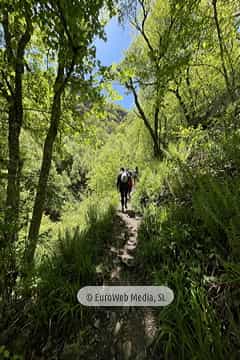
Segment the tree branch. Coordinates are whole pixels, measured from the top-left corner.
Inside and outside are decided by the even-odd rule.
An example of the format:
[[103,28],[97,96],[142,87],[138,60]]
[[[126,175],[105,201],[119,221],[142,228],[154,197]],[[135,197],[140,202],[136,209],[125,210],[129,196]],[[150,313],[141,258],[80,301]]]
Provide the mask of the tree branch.
[[189,114],[187,107],[183,100],[181,95],[180,94],[178,86],[176,89],[173,89],[169,88],[168,91],[174,94],[178,100],[180,105],[182,108],[183,112],[188,124],[190,125],[192,123],[192,119],[190,115]]
[[12,37],[9,30],[9,21],[8,12],[5,10],[3,14],[2,25],[3,25],[5,42],[6,44],[6,48],[7,60],[10,64],[14,58],[15,59],[13,52],[12,46],[11,43],[11,39]]
[[[27,2],[24,2],[25,8],[25,15],[26,25],[27,23],[26,29],[24,33],[21,37],[18,44],[17,51],[17,60],[18,58],[21,62],[21,71],[22,73],[24,69],[23,66],[24,66],[23,63],[24,54],[26,46],[30,40],[33,29],[33,27],[31,19],[32,14],[30,9],[26,3]],[[20,68],[19,66],[19,70],[20,72]]]
[[157,137],[158,134],[159,126],[159,113],[160,109],[158,104],[156,104],[154,115],[154,131]]
[[135,104],[140,115],[140,116],[144,122],[144,123],[146,127],[149,131],[151,136],[155,143],[155,141],[156,141],[153,129],[152,128],[140,103],[138,97],[136,90],[133,84],[132,78],[130,78],[128,83],[126,83],[126,88],[132,91],[134,98]]
[[214,19],[217,31],[219,46],[220,50],[220,54],[222,65],[223,71],[227,89],[231,98],[232,98],[232,93],[229,79],[227,69],[225,65],[224,52],[224,46],[222,38],[221,30],[218,18],[217,5],[217,0],[212,0],[212,3],[214,15]]
[[143,14],[143,18],[141,24],[141,26],[138,22],[137,17],[135,17],[134,22],[132,20],[131,23],[140,33],[143,37],[152,55],[154,55],[154,48],[153,48],[149,39],[146,34],[145,28],[145,24],[148,17],[150,11],[146,9],[144,2],[144,0],[139,0],[140,5],[142,9]]

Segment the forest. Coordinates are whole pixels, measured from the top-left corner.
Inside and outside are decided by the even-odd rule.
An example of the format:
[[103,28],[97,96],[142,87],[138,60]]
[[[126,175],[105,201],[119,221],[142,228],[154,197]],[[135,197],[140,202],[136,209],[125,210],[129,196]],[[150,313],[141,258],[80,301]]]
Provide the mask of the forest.
[[[233,0],[0,0],[0,359],[18,360],[240,360],[240,29],[240,1]],[[84,306],[77,299],[78,290],[88,285],[140,285],[167,286],[174,292],[174,300],[166,307],[129,307],[107,308]],[[116,19],[121,27],[131,26],[133,37],[120,62],[106,66],[97,58],[96,39],[107,41],[106,26],[112,19]],[[120,195],[116,185],[120,167],[135,169],[137,165],[139,171],[126,212],[121,212]],[[127,96],[132,95],[133,105],[129,110],[116,103],[119,95],[113,86],[120,83]]]

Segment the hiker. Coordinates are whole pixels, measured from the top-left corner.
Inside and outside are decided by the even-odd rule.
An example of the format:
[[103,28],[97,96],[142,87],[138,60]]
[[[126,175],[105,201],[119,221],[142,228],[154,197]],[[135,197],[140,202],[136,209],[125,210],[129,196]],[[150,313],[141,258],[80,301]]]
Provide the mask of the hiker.
[[124,206],[126,210],[127,209],[127,205],[128,187],[129,175],[125,169],[123,168],[121,168],[117,178],[117,188],[119,191],[121,195],[121,200],[122,212],[124,212]]
[[132,178],[132,171],[127,170],[129,176],[128,183],[128,199],[131,199],[131,195],[133,183]]
[[138,167],[136,166],[135,170],[133,171],[133,175],[132,173],[134,187],[135,187],[139,177]]

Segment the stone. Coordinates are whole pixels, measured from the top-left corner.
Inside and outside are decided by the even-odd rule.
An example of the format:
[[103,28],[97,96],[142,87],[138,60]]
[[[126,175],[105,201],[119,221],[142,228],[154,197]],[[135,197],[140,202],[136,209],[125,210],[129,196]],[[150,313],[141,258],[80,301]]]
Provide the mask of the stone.
[[117,336],[121,328],[121,324],[122,325],[120,321],[118,321],[115,326],[114,332],[114,336]]

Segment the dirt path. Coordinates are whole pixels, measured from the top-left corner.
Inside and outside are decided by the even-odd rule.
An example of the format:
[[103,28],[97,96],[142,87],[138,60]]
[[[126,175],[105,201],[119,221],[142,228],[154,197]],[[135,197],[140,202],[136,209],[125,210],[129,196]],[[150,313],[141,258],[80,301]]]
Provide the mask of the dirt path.
[[[152,341],[156,332],[156,328],[153,313],[149,308],[130,307],[113,308],[104,310],[104,314],[96,325],[102,333],[101,346],[96,355],[96,359],[107,360],[139,360],[150,359],[147,355],[147,348]],[[135,254],[138,243],[137,234],[141,219],[130,209],[125,213],[117,212],[113,237],[113,242],[110,247],[105,266],[107,267],[108,271],[103,283],[105,285],[144,285],[139,282],[139,270],[136,265]]]

